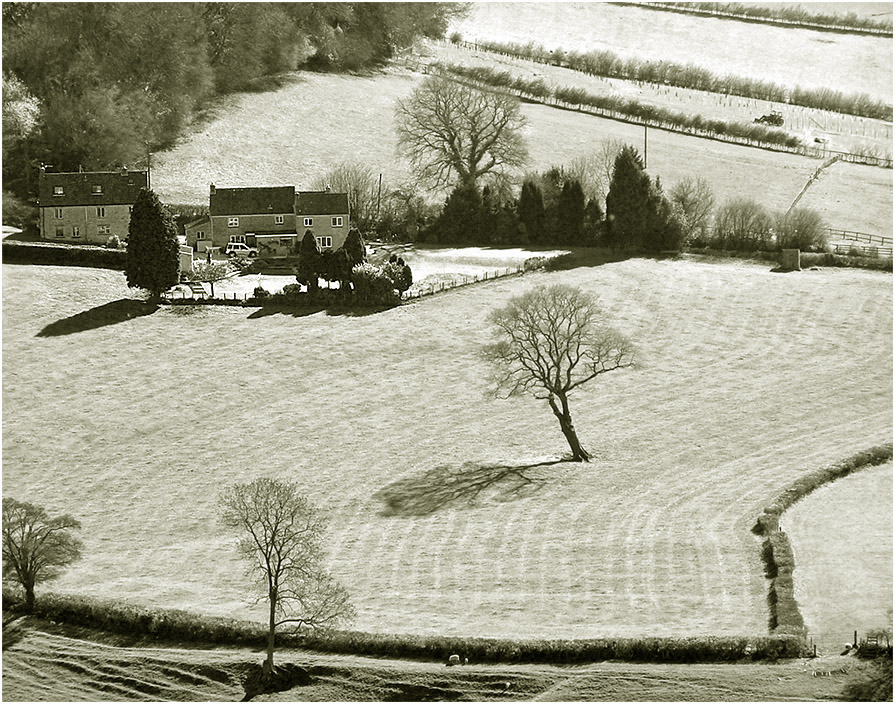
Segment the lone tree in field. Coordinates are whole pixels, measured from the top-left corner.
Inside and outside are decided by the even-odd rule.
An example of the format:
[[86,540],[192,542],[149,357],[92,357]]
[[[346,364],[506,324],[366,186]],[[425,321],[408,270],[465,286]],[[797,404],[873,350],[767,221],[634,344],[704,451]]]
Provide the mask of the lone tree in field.
[[169,214],[153,191],[146,189],[141,189],[132,208],[128,232],[126,268],[127,283],[129,287],[146,289],[150,292],[150,301],[157,302],[163,292],[174,286],[178,282],[179,270],[179,249],[175,226]]
[[520,130],[526,122],[520,110],[518,98],[506,94],[483,91],[440,76],[433,76],[426,79],[407,99],[398,101],[396,110],[399,147],[422,179],[440,187],[450,185],[456,180],[460,186],[475,187],[479,179],[487,175],[501,175],[505,169],[520,167],[527,161],[528,152]]
[[580,443],[573,425],[569,405],[569,396],[574,390],[602,374],[633,365],[633,350],[628,340],[605,325],[596,300],[592,295],[570,286],[560,284],[551,286],[539,286],[520,296],[515,297],[504,307],[494,311],[489,318],[495,328],[496,342],[485,347],[483,356],[493,364],[495,389],[499,396],[506,397],[526,393],[548,402],[572,451],[572,461],[588,461],[590,456]]
[[354,610],[349,601],[347,592],[325,571],[322,544],[325,522],[320,513],[299,490],[297,485],[288,481],[260,478],[248,483],[238,483],[225,490],[220,499],[223,523],[242,532],[237,548],[249,564],[250,575],[256,579],[260,593],[258,601],[266,599],[269,607],[269,622],[267,654],[263,669],[264,674],[272,674],[276,629],[290,623],[297,630],[304,626],[323,630],[353,617]]
[[3,579],[16,582],[24,589],[26,611],[32,612],[35,598],[34,589],[36,584],[56,578],[61,574],[63,568],[80,558],[82,549],[82,542],[72,535],[70,531],[81,528],[79,522],[69,515],[50,517],[44,508],[10,498],[4,498],[2,502],[2,543]]

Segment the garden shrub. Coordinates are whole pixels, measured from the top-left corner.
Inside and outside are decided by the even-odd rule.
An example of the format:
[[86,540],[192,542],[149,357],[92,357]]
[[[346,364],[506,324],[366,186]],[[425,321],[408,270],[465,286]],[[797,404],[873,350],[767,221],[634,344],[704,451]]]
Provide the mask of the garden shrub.
[[364,306],[397,305],[400,301],[400,297],[396,289],[394,281],[386,272],[384,267],[380,267],[365,261],[352,267],[351,281],[354,287],[354,299],[357,304]]
[[116,235],[111,235],[106,241],[104,246],[109,249],[118,249],[122,246],[119,237]]

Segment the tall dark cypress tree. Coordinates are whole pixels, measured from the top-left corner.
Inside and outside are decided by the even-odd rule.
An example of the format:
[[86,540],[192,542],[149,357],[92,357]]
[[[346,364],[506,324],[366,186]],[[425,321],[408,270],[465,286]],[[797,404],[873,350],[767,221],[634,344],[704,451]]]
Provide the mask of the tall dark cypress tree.
[[523,184],[518,207],[519,217],[528,235],[528,241],[533,244],[541,243],[544,238],[544,230],[545,210],[541,191],[537,184],[530,180],[526,180]]
[[585,210],[585,196],[580,182],[576,179],[564,183],[558,202],[559,238],[559,243],[571,245],[586,245],[584,228]]
[[179,275],[179,246],[177,240],[176,228],[171,217],[154,192],[148,189],[141,189],[133,205],[128,231],[127,258],[125,271],[128,286],[149,290],[150,301],[157,302],[163,292],[177,284]]
[[635,148],[625,145],[616,157],[613,174],[606,200],[606,241],[609,246],[616,249],[638,249],[643,246],[647,228],[647,218],[648,205],[652,191],[651,181]]
[[316,240],[311,230],[307,230],[301,242],[299,250],[299,260],[296,277],[297,281],[307,286],[309,291],[316,291],[318,287],[320,271],[322,263],[320,250],[318,248]]

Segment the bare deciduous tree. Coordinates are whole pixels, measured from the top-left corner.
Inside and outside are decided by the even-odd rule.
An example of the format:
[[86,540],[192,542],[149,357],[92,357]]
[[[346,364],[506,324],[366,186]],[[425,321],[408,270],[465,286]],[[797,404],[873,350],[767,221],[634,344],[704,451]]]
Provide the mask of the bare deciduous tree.
[[27,611],[32,612],[35,598],[34,589],[37,583],[53,579],[59,576],[63,568],[81,557],[82,542],[69,532],[81,527],[79,522],[69,515],[50,517],[42,507],[5,497],[2,502],[2,544],[3,578],[12,580],[20,584],[24,591]]
[[333,167],[325,174],[315,180],[312,184],[312,188],[319,190],[330,188],[336,192],[344,192],[348,194],[351,219],[362,233],[369,233],[375,225],[377,216],[377,206],[379,199],[379,188],[378,177],[369,166],[352,162],[342,162]]
[[266,674],[272,673],[276,629],[292,623],[297,631],[303,626],[324,630],[354,616],[346,590],[325,570],[322,544],[325,522],[320,513],[299,490],[297,485],[288,481],[260,478],[248,483],[236,483],[220,496],[223,523],[238,529],[244,534],[238,543],[239,551],[249,564],[249,572],[257,581],[260,594],[258,601],[268,599],[269,621],[267,655],[263,669]]
[[521,132],[526,121],[520,110],[518,98],[507,94],[483,91],[445,77],[433,76],[426,79],[407,99],[398,101],[396,109],[399,150],[408,158],[420,178],[437,186],[449,186],[456,176],[461,185],[474,186],[482,176],[501,176],[506,170],[523,166],[529,157]]
[[711,219],[715,201],[714,195],[707,180],[702,177],[686,177],[675,184],[670,193],[670,199],[672,206],[680,221],[684,232],[685,243],[695,239],[706,240],[711,228]]
[[214,297],[214,283],[226,279],[232,270],[228,262],[213,262],[215,261],[203,262],[199,261],[193,264],[191,277],[194,281],[211,283],[211,296]]
[[602,374],[633,365],[633,348],[628,340],[604,324],[603,317],[593,296],[574,287],[560,284],[551,286],[539,286],[524,294],[511,299],[507,305],[493,312],[489,318],[495,327],[496,341],[484,348],[484,357],[492,363],[495,372],[493,380],[496,393],[503,397],[527,393],[548,402],[572,451],[572,461],[588,461],[591,455],[581,446],[571,419],[569,397],[572,391]]

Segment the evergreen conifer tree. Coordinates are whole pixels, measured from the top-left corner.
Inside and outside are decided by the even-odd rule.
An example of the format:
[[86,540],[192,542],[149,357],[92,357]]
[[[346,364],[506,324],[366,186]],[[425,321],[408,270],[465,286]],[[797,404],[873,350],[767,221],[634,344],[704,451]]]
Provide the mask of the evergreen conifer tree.
[[586,245],[584,228],[585,212],[585,197],[580,181],[574,179],[564,183],[558,202],[559,243],[573,245]]
[[533,180],[526,180],[523,184],[518,207],[519,217],[527,233],[529,242],[533,244],[540,243],[544,240],[544,231],[545,210],[541,190]]
[[307,230],[301,242],[299,250],[299,261],[296,276],[297,281],[307,286],[309,291],[316,291],[318,287],[318,281],[321,265],[321,254],[317,245],[316,239],[311,231]]
[[157,302],[163,292],[175,285],[178,281],[179,271],[179,247],[176,234],[176,228],[171,217],[154,192],[148,189],[141,189],[133,205],[128,231],[127,256],[125,272],[128,286],[149,290],[150,301]]

